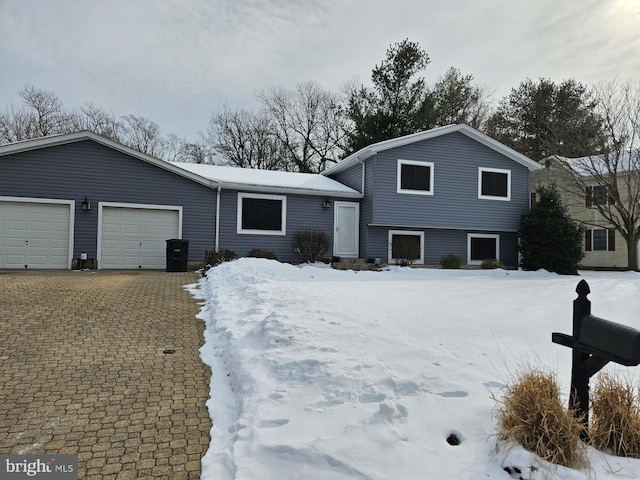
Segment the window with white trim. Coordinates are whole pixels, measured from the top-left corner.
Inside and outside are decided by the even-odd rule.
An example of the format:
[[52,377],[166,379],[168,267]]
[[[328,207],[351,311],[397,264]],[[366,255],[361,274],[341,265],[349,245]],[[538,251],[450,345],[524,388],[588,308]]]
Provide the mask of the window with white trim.
[[511,170],[478,167],[478,198],[485,199],[509,201],[511,192]]
[[237,234],[286,235],[286,196],[248,193],[238,193],[237,220]]
[[585,232],[585,251],[615,251],[615,229],[587,229]]
[[393,263],[400,264],[405,262],[409,263],[424,264],[424,231],[418,231],[394,230],[389,230],[388,235],[389,246],[388,259],[389,264]]
[[426,195],[433,195],[434,171],[434,164],[431,162],[427,162],[404,160],[398,160],[397,167],[397,192],[402,193]]
[[499,260],[499,241],[500,237],[499,234],[468,234],[467,255],[467,263],[470,265],[480,265],[484,259],[494,259]]

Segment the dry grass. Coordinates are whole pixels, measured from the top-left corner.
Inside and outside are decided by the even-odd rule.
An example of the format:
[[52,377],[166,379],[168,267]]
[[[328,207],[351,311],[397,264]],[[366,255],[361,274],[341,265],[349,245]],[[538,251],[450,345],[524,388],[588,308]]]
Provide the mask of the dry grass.
[[547,462],[572,468],[584,468],[588,466],[587,447],[580,439],[580,435],[584,428],[581,422],[574,417],[573,413],[564,407],[560,398],[560,390],[554,375],[540,370],[529,370],[519,375],[516,382],[506,387],[506,391],[503,397],[497,400],[497,416],[499,423],[498,437],[502,440],[514,440]]
[[624,380],[606,373],[600,373],[597,378],[596,383],[591,392],[591,415],[590,436],[592,445],[596,448],[602,450],[609,450],[615,455],[629,457],[640,458],[640,410],[638,393],[628,380]]

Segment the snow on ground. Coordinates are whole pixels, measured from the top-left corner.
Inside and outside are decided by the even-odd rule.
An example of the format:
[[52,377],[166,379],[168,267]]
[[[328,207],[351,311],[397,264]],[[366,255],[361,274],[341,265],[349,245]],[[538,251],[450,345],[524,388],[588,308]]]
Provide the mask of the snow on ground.
[[[547,272],[440,270],[393,267],[381,272],[339,271],[319,266],[295,266],[262,259],[242,259],[213,268],[192,292],[203,301],[200,316],[206,323],[202,360],[212,368],[211,397],[207,403],[213,423],[210,448],[203,460],[203,480],[257,479],[510,479],[503,467],[519,467],[524,478],[601,479],[640,478],[640,461],[614,458],[590,449],[592,469],[586,472],[548,466],[519,447],[496,449],[492,398],[522,367],[533,366],[555,370],[566,394],[570,378],[570,349],[551,343],[552,331],[571,333],[572,303],[579,277],[555,275]],[[633,273],[582,272],[591,286],[592,314],[640,329],[640,275]],[[461,445],[450,446],[445,439],[453,432],[461,439]],[[626,371],[626,367],[610,366],[605,368]]]

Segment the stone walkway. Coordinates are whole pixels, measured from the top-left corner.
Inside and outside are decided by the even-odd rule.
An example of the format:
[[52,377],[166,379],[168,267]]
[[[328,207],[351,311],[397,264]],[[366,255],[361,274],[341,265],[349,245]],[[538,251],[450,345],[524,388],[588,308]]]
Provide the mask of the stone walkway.
[[46,271],[0,271],[0,454],[78,454],[80,479],[198,479],[201,472],[201,459],[208,447],[211,424],[205,404],[209,394],[210,369],[199,360],[199,349],[203,341],[203,322],[194,318],[199,310],[195,300],[181,287],[197,281],[197,275],[190,273],[169,273],[162,271]]

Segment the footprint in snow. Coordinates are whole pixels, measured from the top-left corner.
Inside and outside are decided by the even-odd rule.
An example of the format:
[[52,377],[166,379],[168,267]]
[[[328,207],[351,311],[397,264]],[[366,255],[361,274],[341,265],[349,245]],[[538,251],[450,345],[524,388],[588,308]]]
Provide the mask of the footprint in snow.
[[274,420],[264,420],[260,422],[257,426],[257,428],[276,428],[287,424],[290,421],[287,419],[276,419]]
[[436,395],[447,398],[462,398],[468,396],[468,392],[462,391],[449,391],[445,392],[437,393]]

